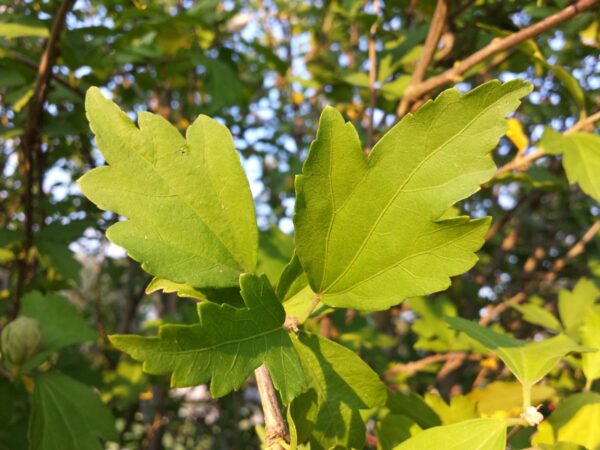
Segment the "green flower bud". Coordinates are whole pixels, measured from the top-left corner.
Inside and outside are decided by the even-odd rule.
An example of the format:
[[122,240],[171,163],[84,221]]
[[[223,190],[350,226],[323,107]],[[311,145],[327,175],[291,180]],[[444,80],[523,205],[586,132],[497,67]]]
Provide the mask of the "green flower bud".
[[2,331],[0,338],[2,355],[16,367],[21,367],[34,356],[35,356],[40,348],[42,336],[41,328],[38,321],[34,319],[26,317],[19,317],[5,326]]

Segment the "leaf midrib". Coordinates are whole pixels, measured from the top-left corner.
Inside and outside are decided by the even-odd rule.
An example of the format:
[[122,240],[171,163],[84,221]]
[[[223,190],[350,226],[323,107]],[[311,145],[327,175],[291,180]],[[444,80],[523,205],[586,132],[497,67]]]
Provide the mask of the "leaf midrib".
[[[490,109],[502,100],[505,96],[502,96],[478,113],[461,129],[427,155],[411,172],[397,190],[378,216],[375,222],[362,242],[358,250],[352,259],[346,267],[334,281],[330,283],[328,287],[319,293],[325,294],[343,278],[352,267],[364,250],[378,225],[399,195],[402,193],[403,189],[413,177],[422,167],[426,162],[444,148],[451,142],[459,136],[477,120]],[[371,153],[371,156],[377,147],[377,144]],[[354,195],[354,191],[349,195]],[[325,255],[327,260],[329,255]]]
[[279,332],[283,330],[283,326],[278,326],[277,328],[271,329],[251,336],[246,338],[234,339],[219,342],[219,343],[208,347],[195,349],[185,350],[161,350],[160,353],[170,354],[175,355],[184,355],[192,353],[200,353],[214,350],[220,347],[232,344],[238,344],[246,342]]
[[[219,234],[217,234],[197,210],[193,207],[179,194],[176,190],[174,194],[168,194],[179,199],[206,227],[209,232],[217,239],[221,246],[233,261],[239,266],[234,269],[244,269],[244,265],[232,254],[230,250],[225,244]],[[154,173],[162,180],[171,193],[172,192],[171,184],[169,180],[164,177],[155,167],[156,166],[142,154],[138,152],[137,148],[129,143],[124,141],[119,134],[115,134],[112,138],[117,138],[125,148],[131,149],[136,156]],[[156,158],[157,150],[156,152],[157,146],[153,135],[149,133],[153,148],[153,154]],[[140,133],[145,133],[142,129],[132,124],[135,128],[135,132]],[[155,197],[154,195],[146,194],[149,197]],[[99,137],[99,133],[97,131],[95,136]],[[187,140],[184,139],[187,145]]]

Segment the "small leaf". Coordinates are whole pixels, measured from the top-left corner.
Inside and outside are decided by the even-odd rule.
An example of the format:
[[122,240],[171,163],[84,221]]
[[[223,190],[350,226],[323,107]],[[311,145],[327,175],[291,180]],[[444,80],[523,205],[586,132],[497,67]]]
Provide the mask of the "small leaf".
[[528,303],[511,305],[512,308],[517,310],[522,314],[525,321],[553,331],[558,331],[563,330],[559,320],[549,311],[538,305],[530,302]]
[[23,297],[21,315],[35,319],[40,323],[42,331],[42,351],[55,351],[67,346],[84,342],[97,340],[98,336],[95,330],[90,327],[82,317],[80,312],[64,297],[56,295],[44,295],[34,290]]
[[114,420],[109,409],[103,404],[98,396],[88,387],[69,377],[56,373],[44,373],[35,377],[29,433],[30,450],[99,450],[105,447],[99,444],[99,438],[117,441],[118,437],[114,427]]
[[254,369],[264,363],[269,370],[275,386],[281,393],[284,402],[288,403],[305,389],[305,378],[298,355],[283,325],[285,320],[284,310],[275,294],[267,277],[247,274],[240,277],[241,293],[246,305],[245,309],[237,309],[227,304],[219,305],[208,301],[198,304],[199,325],[162,325],[158,337],[148,337],[121,335],[114,335],[109,338],[115,347],[130,354],[133,358],[144,363],[143,367],[146,372],[153,374],[172,372],[171,383],[173,387],[194,386],[211,380],[210,389],[213,396],[220,397],[240,387]]
[[505,116],[515,110],[521,98],[531,91],[531,85],[519,79],[508,83],[489,82],[462,96],[455,88],[445,91],[435,101],[426,103],[413,115],[408,115],[379,141],[366,159],[356,131],[334,108],[326,108],[322,114],[316,139],[311,146],[302,174],[296,180],[297,202],[294,216],[296,251],[311,287],[326,305],[367,310],[382,310],[401,302],[404,298],[427,294],[446,289],[450,283],[449,277],[463,273],[474,265],[477,259],[474,253],[481,247],[489,222],[487,218],[471,220],[467,217],[456,217],[446,220],[438,220],[453,204],[471,195],[494,174],[495,168],[490,152],[506,129]]
[[302,362],[309,379],[310,389],[292,403],[292,416],[298,431],[299,442],[304,442],[309,438],[312,450],[339,448],[363,448],[365,440],[365,427],[359,411],[385,404],[387,392],[385,387],[375,372],[352,351],[336,343],[316,335],[300,334],[299,338],[293,341],[301,357]]
[[567,146],[570,145],[569,141],[559,132],[550,127],[545,127],[542,137],[539,143],[540,148],[547,154],[562,154]]
[[402,415],[388,414],[377,423],[376,435],[378,439],[378,450],[384,450],[391,449],[402,442],[403,442],[422,431],[421,427],[408,417]]
[[267,231],[263,231],[259,233],[259,243],[257,272],[266,274],[269,279],[273,280],[277,280],[290,259],[293,253],[294,248],[293,237],[284,233],[274,226]]
[[521,152],[525,151],[529,145],[529,140],[527,136],[524,131],[522,124],[518,120],[514,118],[507,119],[508,125],[506,135],[515,146]]
[[440,419],[443,425],[447,425],[460,422],[471,419],[479,418],[479,414],[476,404],[466,396],[458,395],[451,397],[449,404],[445,402],[443,398],[439,394],[427,393],[425,396],[425,401],[433,410]]
[[157,277],[188,285],[194,288],[237,286],[240,273],[254,272],[257,256],[257,232],[252,196],[230,133],[224,126],[206,116],[201,116],[187,129],[187,140],[180,135],[177,129],[159,116],[144,112],[138,114],[139,128],[112,102],[106,99],[97,88],[91,88],[86,95],[86,111],[98,145],[109,165],[94,169],[78,180],[83,193],[102,209],[115,212],[130,219],[111,226],[106,234],[113,242],[125,248],[133,258],[141,262],[144,269]]
[[417,434],[417,435],[395,447],[394,450],[418,450],[433,449],[456,450],[504,450],[506,445],[506,421],[499,419],[473,419],[449,425],[434,427]]
[[74,253],[69,249],[69,245],[83,234],[84,230],[90,225],[90,221],[81,220],[77,220],[64,225],[59,222],[54,222],[41,229],[34,237],[36,245],[42,257],[42,262],[46,258],[52,267],[63,277],[75,281],[78,285],[80,282],[81,263],[75,257]]
[[316,311],[320,309],[320,301],[314,309],[311,305],[315,298],[315,294],[310,287],[306,276],[295,253],[291,260],[285,267],[281,274],[277,289],[277,294],[281,301],[282,301],[288,317],[293,317],[301,323],[307,320],[312,311]]
[[162,291],[166,293],[176,293],[177,296],[183,298],[192,298],[198,300],[205,300],[206,296],[201,292],[184,283],[177,283],[164,279],[154,277],[145,289],[145,294],[151,294],[158,291]]
[[598,449],[600,445],[600,428],[598,424],[600,416],[600,394],[593,392],[585,392],[573,395],[562,401],[550,417],[539,426],[539,431],[534,437],[532,444],[536,445],[545,444],[552,444],[560,442],[568,442],[581,445],[587,449]]
[[539,342],[528,342],[516,339],[510,336],[499,333],[470,321],[457,317],[450,317],[446,319],[454,329],[464,332],[494,353],[502,360],[521,383],[526,386],[530,386],[542,379],[556,364],[562,358],[568,353],[588,351],[566,336],[561,335]]
[[568,335],[574,338],[578,338],[579,329],[585,318],[587,312],[596,302],[600,297],[600,290],[593,281],[586,278],[580,278],[571,292],[564,289],[559,292],[558,309],[561,320]]
[[441,425],[441,421],[439,416],[423,398],[417,394],[413,393],[405,394],[398,392],[389,392],[386,406],[393,414],[406,416],[411,419],[422,428],[430,428],[436,426]]
[[593,348],[597,350],[596,352],[587,352],[582,355],[582,368],[587,380],[589,387],[593,381],[600,378],[600,308],[595,309],[589,309],[586,314],[582,325],[580,328],[581,343],[587,347]]
[[0,38],[12,39],[16,38],[25,37],[46,37],[50,34],[47,28],[41,25],[30,25],[18,23],[0,22]]
[[442,352],[472,349],[468,339],[461,339],[453,330],[448,327],[445,317],[457,315],[456,307],[452,301],[445,297],[439,297],[434,299],[426,297],[416,297],[409,300],[409,306],[418,316],[412,326],[412,331],[418,335],[418,339],[414,345],[415,348],[429,351]]
[[[495,381],[485,386],[474,389],[466,396],[471,400],[477,404],[478,409],[481,414],[487,417],[498,418],[518,417],[522,410],[522,386],[517,382]],[[555,393],[554,388],[540,384],[532,387],[531,396],[531,404],[537,405],[551,398]]]
[[568,136],[573,145],[568,147],[563,154],[563,166],[570,183],[578,183],[582,191],[598,201],[600,201],[600,168],[600,136],[589,133],[574,133]]
[[579,132],[566,135],[562,135],[546,126],[540,144],[545,153],[552,154],[563,154],[563,166],[570,184],[579,184],[581,190],[596,200],[600,202],[600,177],[597,175],[600,171],[600,136],[594,134]]

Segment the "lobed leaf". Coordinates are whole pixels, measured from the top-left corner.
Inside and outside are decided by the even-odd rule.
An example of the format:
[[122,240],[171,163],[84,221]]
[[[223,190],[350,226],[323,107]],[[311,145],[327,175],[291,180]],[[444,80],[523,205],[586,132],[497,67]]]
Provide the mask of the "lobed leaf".
[[131,257],[141,262],[144,269],[157,277],[196,288],[237,286],[239,274],[255,271],[257,256],[257,231],[252,196],[230,133],[225,127],[207,116],[200,116],[187,130],[185,140],[175,128],[160,116],[144,112],[138,114],[139,129],[112,101],[106,99],[97,88],[91,88],[86,95],[86,111],[99,148],[109,164],[93,170],[78,180],[83,193],[101,209],[115,212],[129,219],[111,226],[106,233],[110,240],[126,249]]
[[540,143],[540,145],[544,152],[548,154],[563,154],[563,166],[570,184],[578,183],[582,191],[596,200],[600,202],[600,177],[597,176],[600,171],[600,136],[590,133],[578,132],[567,135],[561,134],[551,128],[546,127]]
[[[597,450],[600,446],[600,430],[598,426],[600,415],[600,394],[595,392],[583,392],[569,397],[559,403],[556,409],[548,419],[540,424],[538,433],[533,437],[532,445],[555,444],[563,442],[568,443],[578,444],[587,449]],[[570,448],[579,448],[574,445]]]
[[569,353],[588,351],[588,349],[580,346],[570,338],[563,334],[540,342],[528,342],[516,339],[508,335],[498,333],[488,328],[481,326],[474,322],[457,317],[448,317],[447,320],[454,329],[464,332],[469,336],[476,340],[499,357],[522,384],[526,386],[530,386],[542,379],[556,364],[562,358]]
[[444,426],[440,426],[428,429],[417,434],[394,448],[394,450],[418,450],[433,449],[456,450],[504,450],[506,445],[506,421],[499,419],[473,419]]
[[296,180],[297,202],[294,216],[296,251],[313,291],[328,305],[366,310],[383,310],[407,298],[439,291],[449,287],[449,277],[463,273],[474,265],[477,259],[474,253],[481,247],[489,222],[488,218],[471,220],[467,217],[440,218],[452,205],[476,192],[494,174],[495,168],[490,152],[506,129],[505,117],[516,109],[520,99],[531,91],[531,85],[519,79],[508,83],[489,82],[464,95],[453,89],[445,91],[435,101],[427,103],[413,115],[408,115],[376,144],[368,158],[364,156],[356,130],[334,109],[329,107],[323,110],[316,139],[311,146],[302,174]]
[[100,399],[90,388],[67,376],[57,373],[45,373],[36,375],[32,398],[32,410],[30,419],[29,432],[30,450],[100,450],[105,447],[100,445],[99,438],[117,441],[118,436],[114,427],[114,420],[109,409],[102,403]]
[[565,330],[568,335],[574,338],[578,338],[580,327],[586,318],[587,312],[600,298],[600,290],[592,280],[586,278],[582,278],[577,281],[572,291],[563,289],[559,292],[558,307],[558,311]]
[[240,277],[241,293],[247,307],[239,310],[227,304],[219,305],[208,301],[198,304],[199,323],[192,325],[162,325],[158,337],[147,337],[128,335],[114,335],[109,338],[115,347],[129,354],[135,359],[143,362],[143,369],[152,375],[172,372],[171,383],[173,387],[193,386],[210,381],[210,389],[213,396],[220,397],[240,387],[252,372],[262,364],[267,365],[275,386],[280,392],[284,402],[288,403],[305,389],[306,381],[298,355],[287,332],[284,328],[285,312],[273,290],[267,277],[247,274]]
[[383,405],[388,392],[376,373],[352,351],[341,345],[316,335],[302,333],[293,342],[300,355],[304,367],[309,379],[310,389],[291,404],[291,413],[299,442],[309,441],[312,449],[353,448],[363,448],[365,441],[365,426],[359,411]]
[[56,295],[44,295],[36,290],[23,297],[22,302],[21,314],[37,320],[42,330],[42,351],[55,351],[70,345],[96,340],[98,336],[97,332],[87,324],[79,312],[66,298]]
[[582,355],[582,369],[587,380],[589,387],[593,381],[600,378],[600,308],[595,308],[587,311],[584,321],[579,330],[582,344],[597,350],[594,352],[587,352]]

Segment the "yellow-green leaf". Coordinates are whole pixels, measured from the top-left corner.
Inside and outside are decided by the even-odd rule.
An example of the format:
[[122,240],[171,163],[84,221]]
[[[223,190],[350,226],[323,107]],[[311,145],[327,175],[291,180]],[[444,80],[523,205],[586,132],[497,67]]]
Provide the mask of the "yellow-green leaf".
[[507,129],[505,117],[517,108],[520,99],[531,91],[531,84],[516,80],[508,83],[489,82],[464,95],[453,89],[445,91],[434,101],[426,103],[413,115],[408,115],[377,143],[367,159],[364,155],[356,131],[334,108],[326,108],[322,114],[316,139],[311,146],[302,174],[296,181],[297,200],[294,218],[297,255],[308,277],[311,287],[327,305],[368,310],[382,310],[400,302],[405,298],[445,290],[450,284],[449,277],[463,273],[474,265],[477,259],[475,253],[481,246],[489,223],[487,218],[472,220],[468,217],[440,218],[453,204],[471,195],[495,173],[495,167],[490,152]]
[[257,232],[252,196],[230,133],[224,126],[206,116],[201,116],[188,128],[185,140],[175,128],[160,116],[144,112],[138,114],[139,129],[113,102],[106,99],[98,89],[92,87],[86,95],[86,111],[99,148],[108,162],[107,166],[94,169],[78,180],[83,193],[102,209],[115,212],[129,219],[111,226],[107,233],[108,238],[126,249],[131,257],[141,262],[144,269],[155,276],[177,283],[183,283],[195,288],[236,286],[240,274],[255,271],[257,256]]

